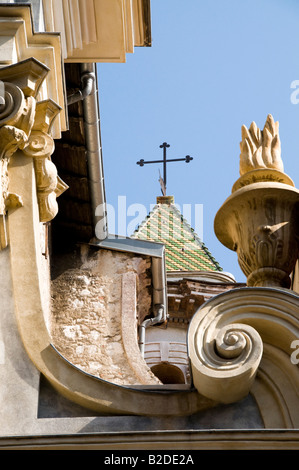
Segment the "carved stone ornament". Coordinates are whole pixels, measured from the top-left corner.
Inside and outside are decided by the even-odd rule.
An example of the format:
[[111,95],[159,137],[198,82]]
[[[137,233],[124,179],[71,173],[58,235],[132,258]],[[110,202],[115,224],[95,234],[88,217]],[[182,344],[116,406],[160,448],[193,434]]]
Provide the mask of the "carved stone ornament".
[[298,243],[299,191],[294,187],[294,183],[283,171],[283,167],[280,151],[280,141],[278,133],[278,123],[274,123],[273,117],[269,114],[263,131],[259,130],[254,122],[249,129],[242,127],[242,136],[240,160],[240,177],[233,186],[231,195],[225,202],[216,214],[214,225],[216,236],[226,247],[237,252],[240,266],[247,278],[247,285],[251,286],[280,287],[289,288],[291,284],[290,275],[294,269],[299,252]]
[[263,354],[263,342],[258,332],[251,325],[242,323],[242,316],[227,305],[226,296],[230,299],[231,295],[214,297],[215,301],[204,304],[193,317],[188,332],[188,348],[193,374],[194,387],[204,396],[220,403],[233,403],[243,398],[248,394],[256,375]]
[[47,134],[40,131],[32,131],[28,141],[23,150],[25,155],[34,158],[35,172],[36,176],[37,192],[38,201],[39,205],[40,221],[47,222],[51,220],[56,216],[58,209],[56,198],[65,191],[69,187],[58,177],[56,167],[53,163],[50,158],[54,150],[54,140]]
[[22,150],[25,154],[35,159],[35,168],[40,217],[40,222],[46,222],[54,218],[58,210],[56,199],[67,187],[57,175],[56,167],[51,161],[50,157],[54,149],[54,142],[49,133],[53,121],[62,108],[49,99],[39,103],[36,97],[42,82],[49,69],[33,58],[1,69],[1,77],[4,90],[3,102],[0,106],[0,236],[0,250],[8,245],[8,238],[5,221],[5,214],[9,207],[20,207],[23,203],[18,196],[9,194],[9,175],[8,171],[10,159],[18,149]]
[[253,396],[258,406],[266,428],[297,428],[299,420],[298,399],[299,381],[298,359],[294,359],[294,348],[298,347],[299,327],[299,296],[290,290],[264,287],[241,287],[220,294],[212,298],[199,308],[190,322],[188,334],[188,349],[193,375],[193,384],[200,394],[221,403],[232,403],[243,398],[249,393]]

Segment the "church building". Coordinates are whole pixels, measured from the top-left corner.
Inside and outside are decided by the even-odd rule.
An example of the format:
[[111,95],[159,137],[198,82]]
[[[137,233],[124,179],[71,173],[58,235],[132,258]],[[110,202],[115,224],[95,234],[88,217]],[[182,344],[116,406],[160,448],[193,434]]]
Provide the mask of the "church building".
[[253,122],[248,128],[241,123],[240,175],[215,215],[214,228],[218,240],[237,257],[247,282],[240,283],[220,265],[175,204],[175,195],[167,195],[165,175],[156,204],[130,237],[122,237],[109,232],[102,152],[97,64],[107,62],[122,63],[139,46],[146,55],[152,39],[150,0],[34,0],[0,2],[0,385],[0,450],[138,450],[183,451],[206,450],[299,449],[299,277],[298,273],[299,191],[285,171],[281,157],[278,124],[269,114],[262,130]]

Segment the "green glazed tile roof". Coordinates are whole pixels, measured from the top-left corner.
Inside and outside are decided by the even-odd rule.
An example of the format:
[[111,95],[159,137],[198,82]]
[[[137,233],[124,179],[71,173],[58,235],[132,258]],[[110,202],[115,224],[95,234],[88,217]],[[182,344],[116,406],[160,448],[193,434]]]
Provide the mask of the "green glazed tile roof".
[[187,271],[223,271],[218,263],[212,256],[210,252],[184,218],[180,212],[172,202],[174,198],[168,197],[157,198],[157,202],[162,201],[156,205],[146,218],[134,232],[131,238],[135,238],[163,243],[165,245],[166,271],[176,271],[180,270]]

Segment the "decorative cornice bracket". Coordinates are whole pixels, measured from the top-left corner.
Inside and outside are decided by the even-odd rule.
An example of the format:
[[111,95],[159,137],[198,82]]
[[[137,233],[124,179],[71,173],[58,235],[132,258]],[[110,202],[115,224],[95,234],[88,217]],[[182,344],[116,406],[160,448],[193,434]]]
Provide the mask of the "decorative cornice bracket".
[[[0,69],[0,79],[4,85],[4,104],[0,108],[0,211],[1,237],[0,244],[2,249],[8,245],[8,236],[5,221],[6,210],[11,206],[12,201],[20,201],[17,195],[12,196],[9,192],[9,160],[19,148],[28,156],[34,158],[40,216],[40,222],[46,222],[52,220],[57,213],[58,209],[56,199],[67,187],[57,175],[57,170],[50,158],[54,150],[54,141],[50,133],[54,120],[61,110],[61,107],[51,100],[37,102],[38,92],[48,74],[48,67],[33,58]],[[18,202],[15,207],[21,206]]]

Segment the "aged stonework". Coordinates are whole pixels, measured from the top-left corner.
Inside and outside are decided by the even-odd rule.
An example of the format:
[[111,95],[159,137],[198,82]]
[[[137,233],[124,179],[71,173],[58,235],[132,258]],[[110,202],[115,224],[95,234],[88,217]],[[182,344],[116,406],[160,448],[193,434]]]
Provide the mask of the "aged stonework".
[[[151,277],[147,272],[150,268],[150,259],[102,250],[91,255],[83,256],[84,262],[71,269],[67,269],[55,278],[52,282],[52,312],[51,331],[54,345],[61,354],[73,364],[88,373],[114,383],[126,385],[148,383],[160,383],[150,371],[141,357],[140,352],[136,352],[133,346],[129,343],[128,334],[134,335],[137,346],[137,336],[138,310],[141,317],[149,313],[151,306]],[[135,353],[135,365],[132,365],[132,357]],[[128,312],[125,306],[126,302],[130,302]],[[142,370],[137,371],[138,364]]]

